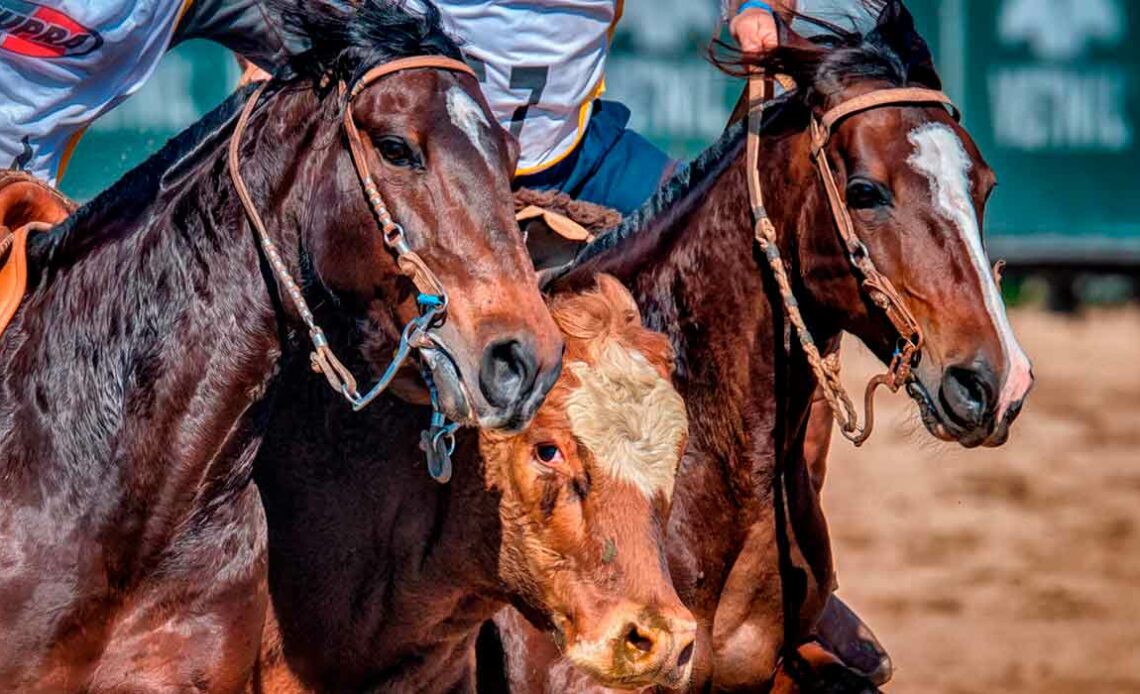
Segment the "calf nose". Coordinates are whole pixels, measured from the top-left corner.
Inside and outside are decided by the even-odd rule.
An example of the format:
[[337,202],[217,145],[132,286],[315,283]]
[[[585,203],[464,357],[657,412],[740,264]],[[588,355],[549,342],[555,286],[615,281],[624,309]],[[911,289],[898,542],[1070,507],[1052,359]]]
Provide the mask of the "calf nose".
[[480,389],[489,404],[495,407],[505,409],[517,407],[529,396],[534,388],[537,370],[537,360],[534,349],[529,345],[529,341],[511,338],[494,342],[488,346],[484,352],[480,368],[479,381]]
[[995,395],[998,389],[997,379],[992,370],[984,363],[973,367],[959,366],[952,366],[945,369],[940,390],[940,399],[947,414],[953,422],[970,431],[980,430],[991,426],[994,418]]
[[614,659],[619,662],[624,660],[627,665],[627,676],[670,687],[676,687],[688,681],[694,649],[696,630],[695,622],[690,618],[677,618],[669,619],[650,613],[644,618],[629,623],[624,630],[623,640]]

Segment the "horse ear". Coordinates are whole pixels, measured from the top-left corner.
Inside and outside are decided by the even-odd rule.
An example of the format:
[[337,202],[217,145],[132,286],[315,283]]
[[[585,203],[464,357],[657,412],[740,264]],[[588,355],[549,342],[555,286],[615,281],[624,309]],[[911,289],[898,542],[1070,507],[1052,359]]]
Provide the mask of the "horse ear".
[[891,48],[897,53],[907,67],[907,78],[909,82],[920,84],[939,91],[942,87],[941,80],[937,72],[929,45],[917,30],[913,16],[901,0],[886,0],[881,9],[874,32]]

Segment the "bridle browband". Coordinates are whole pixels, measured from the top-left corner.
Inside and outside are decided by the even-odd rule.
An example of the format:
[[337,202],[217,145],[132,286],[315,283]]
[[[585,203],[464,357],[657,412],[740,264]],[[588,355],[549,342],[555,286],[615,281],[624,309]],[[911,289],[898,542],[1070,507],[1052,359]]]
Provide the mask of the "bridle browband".
[[[436,69],[477,77],[473,70],[463,62],[443,56],[416,56],[397,59],[369,69],[350,88],[342,81],[338,86],[344,105],[343,125],[351,158],[365,196],[375,217],[386,247],[393,253],[399,270],[412,281],[419,292],[417,302],[421,313],[405,326],[392,361],[373,387],[364,393],[360,393],[354,376],[335,355],[322,328],[317,324],[298,284],[292,277],[253,202],[240,171],[239,155],[241,140],[250,118],[269,82],[263,83],[251,96],[241,112],[229,145],[228,168],[239,198],[277,282],[283,287],[308,330],[313,349],[311,359],[313,371],[323,374],[331,387],[359,412],[387,389],[413,350],[425,348],[443,349],[428,332],[446,320],[448,295],[441,281],[409,244],[403,227],[394,220],[368,169],[364,142],[355,122],[352,109],[353,101],[368,86],[391,74],[414,69]],[[453,434],[458,425],[447,423],[439,408],[437,393],[429,373],[425,373],[433,408],[432,424],[424,439],[430,473],[441,482],[450,477],[450,454],[454,448]]]
[[841,103],[820,116],[812,114],[810,126],[812,157],[824,187],[837,231],[852,265],[861,277],[861,288],[876,307],[883,311],[898,334],[896,348],[886,372],[871,379],[864,393],[864,424],[860,427],[858,413],[840,380],[837,354],[822,356],[802,316],[777,244],[777,232],[765,208],[762,186],[759,177],[759,151],[764,105],[769,95],[768,82],[761,74],[749,78],[749,106],[747,144],[747,180],[755,223],[754,235],[773,272],[789,322],[794,326],[801,346],[844,437],[860,447],[870,436],[874,425],[874,393],[882,385],[895,392],[910,379],[912,368],[918,364],[924,339],[922,330],[889,279],[877,270],[866,247],[857,236],[853,222],[838,188],[826,151],[826,146],[835,130],[846,118],[867,111],[889,106],[897,107],[938,105],[947,108],[957,120],[960,113],[947,95],[939,91],[921,88],[901,88],[879,89]]

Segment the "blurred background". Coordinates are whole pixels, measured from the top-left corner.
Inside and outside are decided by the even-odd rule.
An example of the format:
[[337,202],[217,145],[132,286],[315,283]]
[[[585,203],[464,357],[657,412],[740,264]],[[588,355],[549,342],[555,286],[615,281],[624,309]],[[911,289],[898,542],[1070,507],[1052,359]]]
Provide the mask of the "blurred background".
[[[1015,328],[1035,365],[1037,384],[1008,444],[999,450],[965,451],[933,442],[905,397],[880,396],[882,423],[871,443],[858,451],[837,439],[825,498],[845,598],[864,616],[892,653],[899,672],[889,690],[906,692],[1140,692],[1140,313],[1135,302],[1140,289],[1140,4],[1136,0],[908,0],[920,30],[931,44],[947,90],[964,112],[966,126],[999,176],[1000,186],[988,209],[986,231],[990,256],[1009,261],[1004,288]],[[633,126],[680,158],[693,155],[718,136],[743,86],[715,71],[703,57],[720,12],[717,0],[627,0],[607,73],[608,97],[624,101],[634,112]],[[225,97],[237,82],[238,67],[228,52],[194,41],[170,53],[146,88],[99,122],[81,141],[61,185],[66,193],[87,200]],[[846,378],[857,393],[877,364],[850,340],[845,347]],[[804,9],[841,21],[843,0],[802,0]]]

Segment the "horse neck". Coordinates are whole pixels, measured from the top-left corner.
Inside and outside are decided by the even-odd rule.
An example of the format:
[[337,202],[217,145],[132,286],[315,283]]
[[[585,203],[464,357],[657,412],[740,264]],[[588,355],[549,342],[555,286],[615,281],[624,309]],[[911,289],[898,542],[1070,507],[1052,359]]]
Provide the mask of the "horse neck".
[[[771,469],[787,450],[806,417],[815,380],[785,322],[783,305],[770,268],[754,247],[753,222],[745,175],[744,138],[738,136],[717,163],[692,180],[684,196],[647,221],[644,228],[625,239],[623,252],[600,255],[590,268],[615,274],[631,288],[640,305],[647,326],[669,335],[677,356],[676,381],[694,418],[691,434],[694,447],[724,462],[740,493],[756,488],[750,476],[760,469]],[[798,271],[801,249],[795,239],[822,223],[820,189],[802,149],[801,135],[765,138],[762,150],[761,178],[783,256],[791,261],[793,283],[802,294],[806,290]],[[801,183],[789,186],[789,175]]]
[[[359,414],[309,371],[307,359],[287,358],[265,439],[257,458],[254,476],[265,508],[268,527],[271,595],[284,646],[310,669],[308,677],[328,688],[359,689],[365,682],[422,682],[425,689],[457,662],[452,651],[464,636],[474,637],[482,620],[503,604],[497,574],[500,529],[497,496],[485,488],[474,432],[461,431],[450,484],[440,485],[430,479],[418,443],[431,411],[384,394]],[[361,361],[351,361],[349,367],[363,369]]]
[[[259,257],[224,168],[225,127],[170,166],[161,153],[33,247],[34,289],[0,343],[0,462],[15,474],[6,474],[6,488],[16,493],[51,493],[46,481],[62,480],[80,491],[78,504],[116,506],[129,498],[136,513],[183,521],[189,500],[243,489],[234,481],[248,475],[257,434],[247,415],[267,386],[279,351],[277,317],[259,266]],[[281,129],[270,157],[261,145],[255,147],[258,181],[275,180],[292,160],[298,136]],[[282,210],[265,213],[268,227],[280,230]],[[144,532],[161,546],[166,530],[147,526]],[[284,252],[297,244],[278,238]],[[256,194],[266,187],[251,180]],[[157,162],[163,171],[145,170]]]

